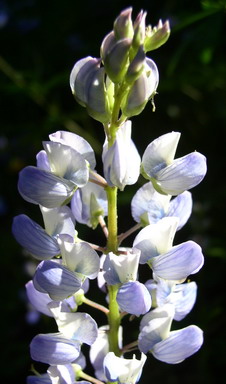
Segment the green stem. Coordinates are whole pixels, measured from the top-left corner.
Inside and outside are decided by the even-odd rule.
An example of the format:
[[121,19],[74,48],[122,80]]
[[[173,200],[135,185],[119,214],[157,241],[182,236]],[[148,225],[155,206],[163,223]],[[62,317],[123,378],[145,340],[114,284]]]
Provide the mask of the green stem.
[[106,190],[108,202],[108,232],[107,247],[107,251],[110,252],[117,253],[118,247],[117,230],[118,232],[117,223],[117,187],[107,187]]
[[108,337],[109,343],[109,351],[110,351],[114,352],[116,356],[120,356],[121,355],[118,343],[118,335],[121,318],[118,305],[116,298],[118,290],[118,285],[113,285],[115,286],[108,286],[109,298],[109,315],[108,313],[109,329]]

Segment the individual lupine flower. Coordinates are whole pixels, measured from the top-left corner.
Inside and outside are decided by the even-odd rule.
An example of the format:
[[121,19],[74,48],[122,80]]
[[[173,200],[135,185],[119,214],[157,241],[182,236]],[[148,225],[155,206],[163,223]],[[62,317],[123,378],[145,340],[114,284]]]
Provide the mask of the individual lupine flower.
[[142,173],[145,178],[151,180],[155,189],[160,193],[172,195],[177,195],[187,190],[192,188],[201,182],[206,173],[206,158],[200,152],[193,152],[183,157],[174,160],[176,150],[180,136],[180,132],[172,132],[161,136],[149,144],[144,153],[142,159]]
[[116,186],[122,191],[126,185],[131,185],[137,182],[140,172],[140,157],[136,148],[131,138],[131,121],[126,121],[118,130],[116,134],[116,138],[114,144],[108,149],[108,142],[107,137],[103,147],[103,151],[102,158],[104,169],[104,175],[107,181],[110,186]]
[[[29,300],[29,301],[36,311],[37,311],[51,317],[53,316],[52,313],[49,308],[48,303],[49,305],[52,301],[50,297],[47,293],[44,293],[39,291],[35,288],[32,280],[31,280],[25,285],[26,289],[27,296]],[[80,294],[84,294],[88,291],[89,287],[89,281],[87,278],[82,285],[80,290],[75,293],[74,295],[62,301],[61,305],[64,310],[64,312],[71,311],[75,311],[77,308],[77,295]]]
[[197,285],[194,281],[181,284],[175,284],[174,282],[156,278],[156,281],[152,279],[147,281],[145,284],[151,294],[153,307],[160,307],[166,304],[173,304],[175,312],[174,315],[174,320],[180,321],[191,311],[195,303],[197,295]]
[[43,218],[45,229],[31,219],[27,216],[22,214],[14,217],[12,228],[13,235],[19,243],[22,246],[38,260],[46,260],[51,258],[60,254],[60,250],[57,238],[62,234],[66,234],[74,238],[75,234],[75,220],[70,208],[66,206],[50,209],[40,206]]
[[174,313],[174,309],[172,305],[168,304],[166,305],[155,309],[143,317],[140,326],[140,331],[138,339],[138,346],[141,352],[146,353],[151,352],[155,358],[164,362],[171,364],[175,364],[179,363],[199,350],[203,342],[203,333],[201,329],[195,325],[191,325],[180,330],[170,332],[170,328]]
[[95,341],[98,335],[98,330],[97,325],[95,321],[89,314],[76,312],[77,313],[72,313],[68,311],[65,311],[61,304],[56,302],[49,303],[49,308],[53,315],[57,324],[59,332],[68,339],[73,340],[78,340],[82,343],[86,343],[88,345],[92,345]]
[[79,357],[81,346],[84,343],[90,345],[96,340],[98,332],[95,320],[89,315],[85,313],[78,313],[62,312],[59,304],[52,302],[49,306],[57,323],[59,331],[58,333],[44,334],[40,334],[34,337],[30,345],[31,359],[52,365],[62,365],[72,363]]
[[19,191],[22,197],[29,202],[41,205],[48,208],[54,208],[67,203],[71,198],[77,188],[85,186],[89,178],[89,165],[84,156],[70,146],[54,141],[50,141],[48,142],[43,142],[44,150],[38,153],[37,158],[38,167],[30,166],[26,167],[20,172],[18,186]]
[[177,230],[181,229],[185,225],[191,214],[192,210],[192,197],[190,192],[186,191],[176,197],[170,201],[171,197],[170,195],[164,195],[157,192],[153,187],[152,182],[148,182],[141,187],[136,193],[133,198],[131,204],[132,215],[135,221],[142,224],[144,226],[149,224],[153,224],[164,217],[169,217],[173,216],[179,219]]
[[173,239],[176,231],[178,220],[174,217],[168,217],[160,220],[155,224],[151,224],[142,229],[135,238],[133,245],[136,248],[141,250],[140,264],[143,264],[147,262],[152,269],[156,276],[168,280],[175,280],[175,282],[182,282],[191,274],[197,273],[204,263],[204,258],[200,246],[192,241],[185,242],[176,246],[172,246]]
[[121,310],[137,316],[148,312],[151,306],[151,297],[147,289],[143,284],[138,281],[136,282],[138,269],[140,254],[136,249],[133,249],[132,252],[129,252],[125,255],[115,255],[111,252],[107,254],[103,265],[104,277],[106,281],[109,285],[114,285],[119,284],[119,288],[116,299],[118,303]]
[[108,381],[113,382],[117,382],[121,384],[134,384],[138,382],[140,378],[142,371],[144,365],[147,357],[142,353],[141,355],[141,359],[139,360],[135,358],[135,354],[132,359],[128,359],[117,357],[113,352],[109,352],[106,356],[104,360],[104,367],[105,375]]
[[86,186],[82,188],[77,190],[74,194],[71,201],[71,208],[76,220],[80,223],[85,224],[95,229],[99,222],[98,218],[101,214],[103,217],[107,215],[107,199],[106,192],[103,187],[93,183],[88,182]]
[[58,131],[54,133],[49,135],[49,139],[54,142],[57,142],[66,145],[70,147],[82,155],[83,158],[88,161],[89,165],[89,167],[93,170],[95,169],[96,165],[96,161],[94,152],[92,148],[88,142],[82,137],[74,133],[65,131]]
[[88,57],[82,59],[75,63],[70,75],[70,86],[73,94],[76,100],[83,106],[87,108],[87,111],[91,117],[103,123],[109,122],[111,115],[111,101],[110,101],[105,82],[105,77],[106,75],[104,67],[100,67],[101,59],[99,59],[88,56]]
[[[103,325],[105,326],[101,326],[98,330],[98,335],[96,341],[91,345],[90,350],[90,360],[95,371],[95,375],[99,380],[106,381],[106,377],[104,373],[104,371],[103,362],[105,357],[109,351],[109,346],[108,335],[109,325]],[[118,339],[119,347],[121,350],[122,346],[122,326],[120,326],[119,328],[118,335]]]
[[90,245],[84,242],[74,243],[70,243],[62,238],[59,241],[62,257],[62,265],[60,262],[48,260],[41,262],[38,266],[33,279],[34,285],[37,290],[44,293],[48,293],[52,300],[59,301],[63,300],[78,291],[82,286],[82,284],[86,278],[94,279],[98,276],[100,262],[98,254],[92,249]]

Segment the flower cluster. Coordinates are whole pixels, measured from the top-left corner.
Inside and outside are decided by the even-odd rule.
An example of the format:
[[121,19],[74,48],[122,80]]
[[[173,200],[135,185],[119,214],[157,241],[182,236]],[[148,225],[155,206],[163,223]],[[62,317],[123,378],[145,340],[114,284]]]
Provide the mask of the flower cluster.
[[[32,339],[30,346],[31,359],[49,365],[47,372],[28,376],[27,384],[48,384],[100,383],[133,384],[139,381],[143,367],[149,353],[159,360],[171,364],[177,364],[196,352],[203,344],[203,331],[194,324],[178,330],[170,330],[173,320],[180,321],[190,312],[196,302],[197,284],[187,278],[198,272],[205,261],[200,246],[193,241],[173,245],[175,233],[185,225],[192,212],[192,196],[189,190],[200,183],[206,172],[206,159],[200,152],[194,152],[175,159],[176,150],[180,137],[180,132],[167,133],[150,142],[141,157],[132,139],[132,122],[128,119],[142,111],[148,101],[153,100],[159,79],[157,66],[145,53],[161,46],[168,39],[170,31],[168,22],[159,22],[155,28],[145,25],[146,13],[141,11],[134,22],[131,18],[132,8],[122,11],[115,21],[113,29],[104,39],[101,45],[100,58],[86,57],[75,64],[70,77],[70,85],[75,98],[93,118],[103,123],[105,134],[102,156],[103,176],[97,173],[95,154],[88,142],[74,133],[61,131],[51,134],[36,157],[38,165],[25,167],[20,173],[18,187],[21,196],[28,202],[39,205],[43,220],[43,227],[22,213],[14,218],[12,229],[15,238],[36,260],[37,266],[33,279],[26,284],[27,297],[37,311],[55,320],[58,331],[54,333],[39,334]],[[136,183],[141,174],[147,181],[135,194],[131,202],[131,212],[136,225],[119,236],[117,232],[117,191]],[[100,225],[107,240],[105,247],[81,239],[75,227],[76,222],[95,228]],[[123,327],[120,322],[127,316],[140,318],[140,326],[137,332],[137,338],[127,345],[123,345]],[[96,279],[105,296],[106,306],[88,299],[89,281]],[[88,313],[79,310],[83,302],[107,314],[106,324],[100,326]],[[85,373],[86,359],[82,352],[83,344],[90,345],[90,358],[97,380]],[[139,282],[139,264],[145,264],[151,277],[144,283]],[[128,248],[122,247],[121,242],[135,231],[139,231]],[[129,356],[133,350],[139,355]]]

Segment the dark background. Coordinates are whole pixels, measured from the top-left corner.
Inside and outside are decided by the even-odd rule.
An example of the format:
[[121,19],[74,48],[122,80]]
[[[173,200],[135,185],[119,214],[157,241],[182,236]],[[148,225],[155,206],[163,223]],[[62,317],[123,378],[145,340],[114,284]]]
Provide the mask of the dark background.
[[[175,329],[195,323],[204,330],[205,341],[201,350],[183,363],[174,366],[162,363],[149,356],[140,384],[147,384],[152,382],[209,384],[218,382],[225,363],[226,324],[224,311],[226,243],[225,238],[225,209],[226,187],[225,179],[226,79],[226,61],[225,0],[213,0],[118,1],[36,0],[6,1],[0,0],[0,151],[1,171],[0,175],[1,269],[1,348],[2,353],[0,379],[4,384],[24,383],[30,368],[29,344],[34,334],[55,331],[53,321],[43,317],[35,324],[27,323],[28,316],[24,285],[30,278],[29,272],[34,268],[33,262],[15,241],[11,234],[12,217],[22,212],[41,223],[41,218],[37,207],[23,201],[17,191],[18,173],[25,165],[35,165],[35,155],[41,148],[41,141],[49,139],[47,135],[58,130],[69,129],[85,137],[100,156],[104,136],[101,124],[89,118],[84,109],[75,103],[68,84],[69,75],[75,61],[89,55],[98,57],[101,40],[112,28],[113,21],[122,9],[132,4],[134,18],[141,8],[148,11],[147,24],[157,25],[159,18],[171,20],[172,34],[166,45],[150,54],[158,66],[160,74],[160,83],[155,101],[157,110],[153,114],[150,103],[139,117],[133,117],[133,138],[141,155],[149,142],[160,135],[174,130],[182,133],[176,157],[180,157],[196,149],[208,158],[208,174],[202,183],[193,190],[194,207],[192,216],[187,225],[176,235],[175,244],[192,238],[202,246],[205,257],[205,267],[193,278],[198,284],[198,298],[194,309],[182,322],[173,324]],[[119,227],[122,232],[133,225],[130,212],[130,200],[139,185],[125,188],[125,193],[119,195]],[[91,241],[103,243],[104,239],[99,230],[94,238],[93,231],[77,225],[80,234]],[[128,341],[133,341],[133,327],[127,324],[129,332]],[[105,319],[100,316],[99,324],[105,324]],[[101,173],[101,164],[99,159],[98,166]]]

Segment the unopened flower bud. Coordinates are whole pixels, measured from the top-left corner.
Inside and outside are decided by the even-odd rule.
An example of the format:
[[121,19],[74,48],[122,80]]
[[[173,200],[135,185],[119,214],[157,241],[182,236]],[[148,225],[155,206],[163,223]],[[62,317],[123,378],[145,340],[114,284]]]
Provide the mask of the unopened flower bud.
[[128,66],[127,62],[129,62],[129,52],[131,45],[131,39],[127,38],[119,40],[115,43],[107,53],[105,57],[104,64],[105,69],[107,74],[111,80],[115,83],[118,83],[123,80],[124,77],[127,70]]
[[106,91],[105,82],[105,71],[103,67],[102,67],[97,70],[92,78],[91,78],[87,88],[87,110],[90,116],[99,121],[105,123],[109,121],[111,115],[110,106],[107,95]]
[[92,77],[95,72],[100,65],[100,59],[94,58],[89,56],[87,57],[82,59],[75,63],[70,75],[70,85],[72,92],[78,103],[85,107],[87,103],[87,85],[90,81],[90,77]]
[[105,123],[109,121],[110,115],[110,108],[106,91],[105,82],[105,71],[103,67],[100,67],[101,59],[98,59],[90,57],[85,57],[87,58],[82,59],[77,62],[72,70],[70,77],[70,83],[72,91],[76,99],[82,106],[87,107],[87,110],[90,116],[99,121]]
[[144,42],[144,48],[145,52],[146,52],[154,50],[158,48],[162,45],[168,40],[170,33],[170,27],[168,19],[163,25],[161,20],[160,19],[158,25],[153,28],[149,25],[146,31],[146,36]]
[[125,77],[127,84],[132,84],[135,80],[139,79],[138,78],[141,74],[144,68],[145,64],[146,57],[144,51],[143,46],[141,45],[136,55],[130,64]]
[[145,67],[142,73],[138,79],[134,83],[130,91],[126,97],[123,101],[122,110],[123,114],[129,117],[134,116],[140,114],[149,100],[154,95],[158,85],[159,77],[158,70],[156,64],[150,59],[146,57]]
[[132,7],[130,7],[121,12],[119,16],[116,19],[114,23],[114,30],[115,38],[118,40],[125,38],[132,38],[133,36],[133,24],[131,19]]
[[138,49],[140,45],[144,43],[145,35],[145,21],[147,13],[141,10],[136,19],[134,23],[134,28],[133,45],[132,43],[134,50]]

